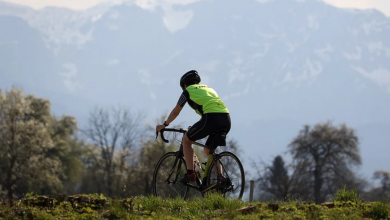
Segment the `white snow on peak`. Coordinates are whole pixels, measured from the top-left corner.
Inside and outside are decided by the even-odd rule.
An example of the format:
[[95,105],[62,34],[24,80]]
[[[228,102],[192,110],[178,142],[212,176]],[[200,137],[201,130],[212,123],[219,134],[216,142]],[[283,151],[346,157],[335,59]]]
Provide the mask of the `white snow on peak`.
[[255,0],[258,2],[263,3],[267,3],[275,0]]
[[182,54],[183,52],[182,50],[178,49],[162,63],[164,64],[162,65],[166,65],[176,57]]
[[358,47],[354,48],[356,49],[356,51],[351,53],[345,52],[343,53],[345,57],[349,60],[360,60],[361,58],[362,51],[361,47],[356,46]]
[[5,11],[0,11],[0,16],[4,16],[10,15],[22,18],[24,20],[28,23],[30,27],[37,29],[43,33],[47,47],[53,49],[55,53],[59,50],[61,44],[74,44],[79,46],[91,40],[92,36],[93,28],[81,31],[85,25],[90,22],[95,22],[100,19],[109,8],[105,7],[95,7],[84,11],[74,11],[62,8],[46,8],[39,10],[32,10],[28,8],[22,8],[17,10]]
[[372,53],[377,53],[375,54],[380,55],[381,51],[386,49],[384,47],[384,46],[382,42],[370,42],[366,44],[368,45],[367,46],[368,50]]
[[91,21],[94,22],[98,20],[102,17],[102,14],[98,14],[98,15],[92,17]]
[[290,53],[294,52],[297,46],[297,44],[293,43],[286,43],[287,48],[288,46],[287,51]]
[[136,5],[146,10],[150,10],[154,11],[158,6],[165,5],[186,5],[201,1],[202,0],[133,0],[132,2]]
[[231,84],[234,82],[238,81],[237,80],[241,81],[245,81],[246,77],[246,74],[241,72],[240,69],[241,64],[243,63],[243,59],[238,55],[237,55],[236,59],[229,63],[228,64],[230,70],[228,73],[228,83]]
[[[86,24],[97,22],[108,12],[111,13],[107,16],[111,19],[116,19],[120,16],[118,12],[114,12],[110,11],[112,6],[120,4],[136,5],[144,9],[153,9],[160,5],[164,12],[163,22],[166,28],[171,32],[175,32],[184,28],[188,25],[192,18],[194,13],[190,10],[179,11],[172,8],[172,4],[179,4],[183,5],[199,1],[197,0],[182,0],[184,1],[168,0],[161,1],[153,0],[138,0],[134,1],[118,0],[119,1],[109,2],[84,10],[76,11],[64,8],[45,8],[38,10],[33,10],[27,7],[10,7],[10,9],[4,10],[0,10],[0,16],[14,16],[19,17],[28,22],[31,27],[37,29],[43,33],[47,47],[53,49],[56,54],[61,47],[61,44],[71,44],[79,46],[79,47],[92,39],[93,27],[89,25],[89,29],[85,30]],[[117,30],[120,28],[116,25],[110,25],[108,30]]]
[[372,70],[373,71],[368,71],[363,68],[359,66],[351,66],[352,70],[353,69],[364,76],[370,79],[376,83],[380,85],[385,87],[388,91],[390,94],[390,70],[384,68],[380,68]]
[[386,24],[388,29],[389,27],[389,22],[387,21],[379,21],[373,20],[370,22],[366,22],[362,24],[362,27],[366,35],[371,35],[369,34],[375,33],[382,32],[382,31],[386,26]]
[[194,14],[192,10],[178,11],[174,10],[171,6],[167,7],[163,7],[164,9],[164,14],[163,21],[166,28],[172,33],[182,29],[186,28],[187,26],[190,22]]
[[232,94],[226,95],[222,98],[224,101],[228,101],[228,100],[233,98],[237,98],[241,96],[247,95],[249,92],[251,87],[250,84],[247,84],[245,88],[240,91],[231,93]]
[[271,47],[270,43],[268,43],[266,42],[256,47],[262,47],[265,49],[258,49],[256,53],[251,57],[254,59],[258,59],[256,58],[264,57],[270,50],[270,45]]
[[148,10],[154,11],[157,7],[161,7],[164,11],[163,22],[166,28],[172,33],[183,29],[187,27],[191,20],[194,14],[192,10],[186,10],[182,11],[173,9],[173,5],[185,5],[193,3],[200,0],[165,0],[161,1],[155,0],[135,0],[133,3],[143,9]]
[[323,71],[323,67],[321,63],[318,61],[312,61],[309,59],[307,59],[305,64],[304,67],[305,68],[303,76],[304,76],[304,79],[311,79],[317,77]]
[[327,62],[329,62],[331,59],[331,53],[335,52],[334,51],[333,47],[328,43],[325,48],[316,49],[315,52],[321,59]]
[[154,9],[158,6],[157,1],[149,0],[135,0],[135,5],[136,5],[143,9],[148,10],[156,10]]
[[[307,58],[302,70],[304,72],[301,74],[295,74],[290,71],[286,71],[288,72],[283,76],[283,80],[280,82],[276,82],[275,85],[280,85],[283,83],[297,83],[298,86],[302,81],[306,81],[308,80],[310,82],[314,81],[317,77],[319,75],[322,73],[323,69],[321,62],[317,61],[313,61]],[[288,62],[283,64],[285,65],[283,66],[288,66]]]
[[78,74],[78,70],[77,66],[73,63],[66,63],[61,66],[67,70],[67,72],[63,72],[58,74],[64,77],[63,83],[67,89],[71,92],[75,92],[77,90],[81,89],[82,87],[81,83],[78,80],[74,79],[76,78]]

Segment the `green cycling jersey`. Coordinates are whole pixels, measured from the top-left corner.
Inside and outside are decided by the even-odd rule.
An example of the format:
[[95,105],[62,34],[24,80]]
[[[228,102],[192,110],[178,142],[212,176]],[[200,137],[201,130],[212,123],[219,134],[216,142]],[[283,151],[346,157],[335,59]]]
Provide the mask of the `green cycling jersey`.
[[215,90],[203,84],[196,84],[192,85],[189,85],[183,92],[177,104],[183,107],[186,102],[195,110],[197,114],[201,115],[209,113],[229,113],[229,112],[223,101],[220,98]]

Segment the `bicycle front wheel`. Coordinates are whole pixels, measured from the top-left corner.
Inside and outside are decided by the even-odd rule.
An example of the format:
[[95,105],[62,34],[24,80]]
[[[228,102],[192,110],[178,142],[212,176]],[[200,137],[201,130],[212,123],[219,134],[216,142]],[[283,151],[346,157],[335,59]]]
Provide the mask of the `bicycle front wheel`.
[[153,179],[153,189],[154,195],[160,197],[164,199],[169,198],[174,198],[179,197],[185,199],[187,195],[189,187],[177,181],[187,172],[185,162],[183,158],[176,156],[176,152],[170,152],[165,154],[164,154],[157,164],[154,172]]
[[[245,183],[245,176],[244,169],[241,162],[238,157],[234,154],[230,152],[223,152],[216,155],[218,158],[216,163],[214,159],[210,166],[207,177],[208,184],[209,186],[215,184],[218,186],[217,191],[221,193],[225,197],[233,199],[241,199],[243,195],[244,191]],[[219,173],[223,175],[223,179],[217,178]]]

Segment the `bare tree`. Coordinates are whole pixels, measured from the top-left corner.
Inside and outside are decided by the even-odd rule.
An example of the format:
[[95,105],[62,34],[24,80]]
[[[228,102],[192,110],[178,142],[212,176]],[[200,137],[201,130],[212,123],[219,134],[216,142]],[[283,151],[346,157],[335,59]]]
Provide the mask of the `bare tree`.
[[133,161],[137,163],[131,165],[135,168],[128,174],[126,183],[135,187],[127,188],[123,196],[132,196],[141,194],[146,195],[152,194],[152,187],[153,173],[156,165],[159,160],[165,153],[179,150],[182,135],[180,134],[169,132],[164,132],[165,138],[169,139],[169,143],[165,143],[160,137],[156,138],[155,133],[155,125],[162,122],[167,118],[166,113],[155,119],[155,120],[152,124],[147,126],[146,135],[142,139],[140,143],[141,147],[137,154],[137,160]]
[[380,186],[375,188],[371,190],[371,198],[374,200],[378,200],[378,199],[390,201],[390,172],[386,170],[380,170],[374,172],[373,177],[374,180],[379,180],[380,182]]
[[390,171],[382,170],[378,171],[375,171],[373,177],[373,179],[380,180],[381,184],[382,193],[386,193],[390,192]]
[[318,203],[325,201],[330,192],[325,189],[327,184],[333,180],[336,175],[342,175],[353,166],[361,165],[361,159],[359,153],[358,142],[358,138],[355,134],[354,130],[343,124],[338,127],[333,126],[330,122],[325,122],[327,123],[318,124],[313,127],[306,125],[304,127],[296,138],[289,145],[291,156],[292,154],[294,160],[304,163],[308,166],[306,169],[311,178],[315,202]]
[[[88,161],[95,169],[94,177],[95,181],[102,179],[103,181],[103,186],[98,185],[98,189],[104,190],[109,196],[113,195],[114,191],[118,186],[116,183],[124,181],[126,164],[129,160],[130,156],[133,154],[138,142],[141,131],[140,124],[142,117],[139,115],[133,114],[127,109],[121,106],[110,110],[103,108],[95,108],[90,115],[88,124],[86,128],[83,132],[92,144],[90,158]],[[102,178],[99,178],[99,170],[101,170]]]
[[364,193],[369,185],[368,181],[359,175],[355,171],[351,169],[346,166],[340,166],[334,176],[332,181],[328,181],[326,184],[326,194],[333,194],[338,190],[342,189],[345,186],[350,189],[354,189],[360,194]]

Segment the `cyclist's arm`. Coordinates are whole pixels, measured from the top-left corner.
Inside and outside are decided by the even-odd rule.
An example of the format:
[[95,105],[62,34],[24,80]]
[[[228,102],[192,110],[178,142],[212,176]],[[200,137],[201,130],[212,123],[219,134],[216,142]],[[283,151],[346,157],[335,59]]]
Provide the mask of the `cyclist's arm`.
[[180,113],[183,108],[183,107],[179,105],[175,105],[177,106],[173,109],[168,117],[168,119],[166,121],[167,124],[170,124]]
[[190,96],[184,92],[183,92],[180,97],[175,108],[172,110],[166,121],[167,124],[170,124],[180,113],[185,104],[186,104],[187,100],[187,96]]

